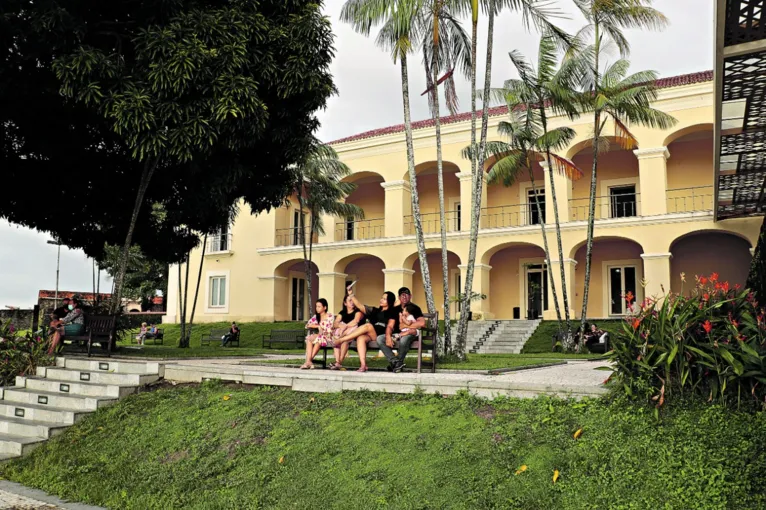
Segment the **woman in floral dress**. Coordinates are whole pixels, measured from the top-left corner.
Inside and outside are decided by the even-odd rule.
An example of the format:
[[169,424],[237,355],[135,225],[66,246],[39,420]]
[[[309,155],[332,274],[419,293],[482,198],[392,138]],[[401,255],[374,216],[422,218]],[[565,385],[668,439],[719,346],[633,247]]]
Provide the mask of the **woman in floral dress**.
[[328,311],[328,304],[325,298],[321,298],[316,301],[315,308],[316,313],[307,323],[306,328],[312,331],[306,338],[306,358],[305,363],[299,368],[304,369],[314,369],[313,360],[321,347],[326,346],[333,347],[333,335],[334,315]]

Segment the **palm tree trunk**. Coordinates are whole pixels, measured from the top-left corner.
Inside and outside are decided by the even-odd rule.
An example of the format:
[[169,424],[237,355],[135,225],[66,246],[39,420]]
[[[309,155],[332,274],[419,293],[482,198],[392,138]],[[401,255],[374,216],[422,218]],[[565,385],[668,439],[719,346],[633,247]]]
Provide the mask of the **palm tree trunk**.
[[[443,176],[443,163],[440,124],[440,110],[438,90],[438,63],[437,59],[438,49],[438,44],[435,36],[431,62],[432,72],[433,89],[430,95],[432,103],[432,109],[435,128],[437,159],[437,177],[440,223],[443,290],[444,326],[444,340],[443,347],[444,353],[449,353],[451,348],[450,304],[449,293],[449,272],[446,231],[447,231],[445,211]],[[438,28],[438,19],[433,22]]]
[[200,264],[192,308],[185,337],[182,337],[180,347],[187,348],[190,346],[190,341],[197,302],[198,300],[204,260],[206,249],[208,234],[204,234],[202,250],[200,260]]
[[183,308],[183,300],[182,277],[182,262],[178,264],[178,294],[179,304],[178,302],[179,312],[180,338],[178,348],[183,346],[182,338],[183,339],[185,335],[185,314]]
[[[568,291],[566,281],[566,277],[559,214],[556,191],[550,148],[546,144],[546,159],[548,167],[550,189],[554,215],[556,239],[557,243],[561,282],[562,284],[562,295],[567,339],[571,334],[571,325],[568,298]],[[541,120],[543,128],[543,136],[547,137],[547,118],[544,105],[541,105]],[[559,321],[561,321],[560,313],[557,305],[557,313],[559,316]]]
[[429,268],[427,262],[427,257],[420,214],[416,175],[412,134],[408,79],[407,58],[406,53],[402,53],[400,57],[405,133],[409,178],[410,178],[412,214],[415,227],[416,240],[427,307],[430,313],[436,311],[431,283]]
[[[540,224],[544,247],[546,265],[546,269],[548,274],[548,284],[550,285],[556,310],[558,325],[560,331],[562,319],[560,310],[555,282],[553,278],[550,255],[545,224],[545,220],[542,214],[542,210],[540,206],[539,199],[532,169],[528,166],[532,188],[534,196],[534,200]],[[542,298],[544,304],[545,297],[544,295]]]
[[580,337],[584,333],[587,316],[587,312],[589,295],[589,285],[591,273],[591,267],[593,240],[594,234],[596,192],[597,184],[598,141],[600,129],[600,113],[597,111],[594,116],[593,160],[590,191],[589,204],[588,224],[586,242],[587,246],[586,251],[586,261],[584,281],[583,302],[580,324]]
[[485,74],[481,137],[479,151],[476,150],[476,59],[477,37],[477,16],[472,19],[472,62],[471,85],[472,96],[471,113],[471,144],[473,155],[471,163],[473,179],[471,213],[471,229],[469,243],[469,254],[467,263],[465,287],[461,309],[461,313],[455,345],[455,352],[459,359],[465,359],[467,328],[467,317],[470,310],[470,298],[473,293],[473,279],[476,256],[478,235],[481,213],[481,202],[484,173],[483,169],[486,145],[491,71],[494,19],[494,5],[489,11],[487,45],[487,53]]
[[308,298],[310,303],[312,298],[312,287],[311,262],[308,255],[305,232],[304,203],[302,195],[302,187],[303,177],[301,173],[299,184],[296,189],[297,199],[298,197],[300,211],[299,214],[299,233],[301,239],[304,261],[304,268],[306,277]]
[[121,304],[121,294],[129,257],[129,253],[138,217],[148,186],[159,161],[158,159],[151,160],[147,159],[144,163],[144,167],[139,184],[128,230],[122,252],[120,263],[116,277],[114,281],[114,288],[111,306],[111,313],[116,314],[120,308]]

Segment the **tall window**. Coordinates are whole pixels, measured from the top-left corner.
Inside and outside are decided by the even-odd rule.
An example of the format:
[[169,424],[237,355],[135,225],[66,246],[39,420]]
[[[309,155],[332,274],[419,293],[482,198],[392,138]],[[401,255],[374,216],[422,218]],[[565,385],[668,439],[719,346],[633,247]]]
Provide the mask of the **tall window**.
[[301,220],[303,223],[305,229],[306,227],[306,219],[305,214],[301,214],[300,210],[295,210],[293,217],[293,245],[301,245],[302,243]]
[[614,218],[633,217],[637,215],[637,209],[636,190],[635,185],[625,185],[627,186],[612,187],[609,189],[610,199],[610,217]]
[[613,266],[609,268],[610,315],[624,315],[629,311],[625,297],[629,292],[635,296],[637,291],[637,276],[636,266]]
[[461,205],[459,202],[455,204],[455,231],[460,231],[462,230],[461,221]]
[[346,240],[354,240],[355,238],[354,234],[355,232],[355,222],[353,217],[349,217],[346,221]]
[[210,287],[209,305],[211,308],[218,307],[226,307],[226,276],[215,276],[210,278]]
[[306,286],[306,280],[302,278],[292,278],[292,294],[291,298],[292,320],[297,321],[301,321],[305,320]]
[[[544,189],[538,189],[536,190],[530,189],[527,191],[528,199],[527,201],[528,205],[528,224],[533,225],[537,225],[541,223],[545,223],[546,214],[545,195]],[[536,195],[539,203],[540,213],[538,213],[538,209],[535,200]]]

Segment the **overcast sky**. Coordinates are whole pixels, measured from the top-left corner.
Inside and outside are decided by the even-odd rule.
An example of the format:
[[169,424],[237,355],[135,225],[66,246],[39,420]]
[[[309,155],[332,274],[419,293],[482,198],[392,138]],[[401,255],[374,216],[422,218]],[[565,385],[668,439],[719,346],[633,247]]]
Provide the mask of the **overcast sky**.
[[[318,134],[323,141],[331,141],[360,132],[403,122],[400,71],[392,62],[389,53],[374,46],[374,37],[365,38],[337,20],[344,0],[325,0],[325,12],[331,18],[335,34],[336,57],[331,67],[339,94],[329,100],[327,109],[319,114],[322,125]],[[633,70],[654,69],[663,77],[713,69],[713,0],[655,0],[655,5],[670,19],[670,26],[662,33],[629,31],[627,35],[632,47],[631,60]],[[0,308],[10,305],[28,307],[35,303],[38,290],[55,288],[56,246],[46,245],[47,236],[0,221]],[[492,86],[500,86],[505,79],[513,77],[507,52],[517,49],[530,58],[536,58],[538,36],[523,29],[520,17],[512,13],[505,13],[496,20],[493,53]],[[62,247],[60,289],[86,292],[92,290],[92,262],[81,252]],[[428,118],[427,101],[419,95],[425,88],[424,72],[419,57],[411,57],[409,68],[412,115],[414,121]],[[574,33],[584,22],[567,0],[558,0],[557,5],[571,17],[560,20],[559,25]],[[486,58],[486,20],[479,25],[478,76],[483,77]],[[458,77],[458,88],[461,111],[466,111],[470,105],[470,83],[467,78]],[[101,284],[102,292],[111,290],[111,281],[104,277]],[[466,21],[466,30],[470,32],[470,23]]]

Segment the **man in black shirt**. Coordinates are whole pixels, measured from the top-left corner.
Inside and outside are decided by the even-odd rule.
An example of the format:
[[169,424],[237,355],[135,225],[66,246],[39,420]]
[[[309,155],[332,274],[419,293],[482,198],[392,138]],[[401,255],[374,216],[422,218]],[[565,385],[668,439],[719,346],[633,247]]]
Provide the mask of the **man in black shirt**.
[[[420,307],[411,302],[411,292],[407,287],[403,287],[398,290],[400,304],[392,309],[391,317],[395,319],[388,323],[385,333],[385,341],[381,342],[379,337],[378,344],[380,349],[384,354],[390,363],[388,369],[396,373],[400,372],[404,369],[406,356],[412,342],[417,339],[417,333],[413,330],[420,330],[426,326],[424,317]],[[403,334],[400,330],[400,324],[404,323],[410,314],[416,321],[407,327],[407,334]],[[395,337],[398,337],[398,354],[394,355],[393,350]],[[403,306],[406,306],[407,311],[403,312]]]
[[53,320],[61,320],[69,313],[69,309],[70,299],[65,297],[62,301],[62,305],[54,310],[53,309],[52,316]]

